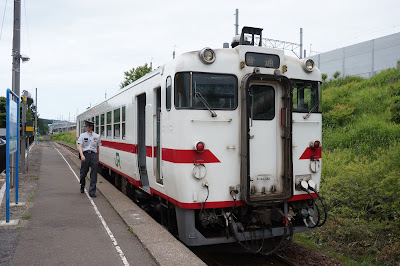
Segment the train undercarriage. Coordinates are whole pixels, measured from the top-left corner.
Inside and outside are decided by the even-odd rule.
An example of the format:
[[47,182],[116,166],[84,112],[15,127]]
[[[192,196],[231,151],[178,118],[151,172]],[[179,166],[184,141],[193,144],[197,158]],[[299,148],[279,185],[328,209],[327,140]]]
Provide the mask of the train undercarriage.
[[[183,209],[154,194],[153,196],[129,183],[126,178],[101,165],[99,171],[106,179],[143,209],[175,236],[188,246],[197,246],[219,244],[237,242],[250,252],[269,254],[281,249],[292,238],[293,234],[303,232],[315,227],[315,221],[319,221],[319,212],[311,211],[317,209],[316,203],[313,199],[287,202],[270,206],[254,207],[248,206],[208,209],[203,208],[197,209]],[[304,215],[304,210],[309,211],[307,219]]]

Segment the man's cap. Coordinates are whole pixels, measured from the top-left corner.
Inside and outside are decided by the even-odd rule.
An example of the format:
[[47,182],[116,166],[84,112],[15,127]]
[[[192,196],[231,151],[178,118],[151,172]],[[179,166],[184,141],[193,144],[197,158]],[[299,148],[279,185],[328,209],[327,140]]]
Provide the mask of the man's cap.
[[94,126],[94,122],[93,122],[89,120],[85,120],[85,126]]

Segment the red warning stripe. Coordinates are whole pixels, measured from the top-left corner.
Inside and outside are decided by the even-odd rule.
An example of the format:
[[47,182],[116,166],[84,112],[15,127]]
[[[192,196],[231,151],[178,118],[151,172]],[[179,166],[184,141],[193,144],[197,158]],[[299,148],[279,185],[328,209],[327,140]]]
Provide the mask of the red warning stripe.
[[202,152],[198,152],[194,150],[180,150],[162,148],[162,159],[165,161],[176,163],[220,163],[220,162],[216,156],[209,150],[205,150]]
[[[162,160],[174,163],[220,163],[219,159],[209,150],[205,150],[202,152],[198,152],[194,150],[182,150],[163,148],[162,151]],[[110,141],[102,141],[102,146],[105,147],[127,152],[138,154],[137,153],[138,148],[136,144],[123,143]],[[157,153],[157,147],[146,146],[146,157],[155,157]]]
[[137,145],[133,144],[116,142],[101,140],[101,146],[118,150],[133,153],[137,153]]
[[312,155],[313,156],[315,156],[312,158],[317,159],[321,158],[321,147],[315,150],[316,149],[310,149],[312,148],[308,147],[306,149],[299,159],[301,160],[304,159],[310,159]]

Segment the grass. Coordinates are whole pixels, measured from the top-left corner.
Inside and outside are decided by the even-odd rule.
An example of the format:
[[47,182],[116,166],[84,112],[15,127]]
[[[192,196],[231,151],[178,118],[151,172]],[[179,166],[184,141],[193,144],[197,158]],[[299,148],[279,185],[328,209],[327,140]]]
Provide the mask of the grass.
[[21,217],[21,219],[26,220],[28,220],[31,216],[32,215],[28,212],[24,212]]
[[32,194],[28,199],[28,202],[33,202],[34,201],[35,195]]
[[323,97],[323,140],[321,193],[329,210],[329,219],[324,226],[312,232],[296,236],[298,242],[319,250],[325,250],[340,261],[349,265],[392,265],[400,263],[400,235],[398,234],[400,226],[400,124],[392,117],[398,115],[389,108],[396,99],[388,91],[400,88],[400,69],[389,69],[382,72],[369,79],[354,77],[347,77],[329,81],[322,85]]
[[135,232],[133,231],[132,227],[129,226],[129,227],[125,229],[130,232],[135,236],[137,236]]
[[73,130],[73,131],[61,133],[51,135],[51,140],[53,141],[57,141],[68,145],[74,147],[76,146],[76,130]]

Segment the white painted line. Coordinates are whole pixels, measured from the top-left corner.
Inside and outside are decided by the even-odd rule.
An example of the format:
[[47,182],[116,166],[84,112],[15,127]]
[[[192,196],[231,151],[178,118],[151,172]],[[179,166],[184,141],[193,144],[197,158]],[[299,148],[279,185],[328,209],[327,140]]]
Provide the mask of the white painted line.
[[28,151],[25,152],[25,158],[27,158],[28,152],[30,152],[33,147],[35,144],[35,142],[33,142],[29,147]]
[[6,187],[6,184],[3,184],[3,185],[0,190],[0,207],[1,209],[1,205],[5,194]]
[[[85,188],[85,193],[88,198],[90,201],[95,211],[103,225],[103,226],[111,239],[116,250],[122,260],[123,264],[125,265],[129,265],[129,264],[123,252],[120,247],[119,247],[115,238],[113,234],[107,225],[96,205],[92,199],[89,195],[87,190]],[[54,148],[62,157],[76,178],[79,183],[80,180],[70,165],[65,158],[61,153],[54,145],[53,142],[52,144]]]

